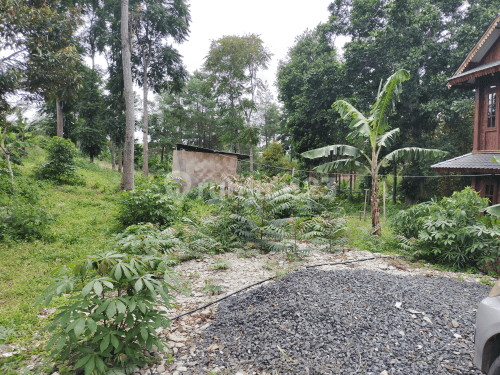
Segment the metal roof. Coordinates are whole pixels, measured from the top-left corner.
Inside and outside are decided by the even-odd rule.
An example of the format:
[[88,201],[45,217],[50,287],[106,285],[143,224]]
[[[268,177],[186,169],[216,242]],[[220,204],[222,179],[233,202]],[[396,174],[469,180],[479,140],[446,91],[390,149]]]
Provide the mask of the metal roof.
[[463,155],[430,166],[432,169],[452,172],[454,170],[469,169],[500,171],[500,164],[492,161],[492,157],[500,157],[500,153],[487,153],[475,154],[470,153]]
[[240,160],[249,159],[250,157],[249,155],[236,153],[226,152],[199,147],[195,146],[191,146],[182,144],[176,144],[176,150],[182,150],[194,152],[208,153],[223,154],[221,155],[237,156],[239,161]]

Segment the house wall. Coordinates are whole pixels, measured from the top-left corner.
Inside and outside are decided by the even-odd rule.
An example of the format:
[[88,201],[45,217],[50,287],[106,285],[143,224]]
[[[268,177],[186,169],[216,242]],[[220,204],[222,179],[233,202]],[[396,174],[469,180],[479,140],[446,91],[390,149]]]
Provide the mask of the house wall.
[[[476,94],[475,107],[473,152],[500,152],[500,112],[500,81],[496,75],[493,79],[484,80],[480,81],[476,87]],[[488,95],[494,93],[496,94],[495,115],[495,125],[492,127],[488,127]]]
[[493,187],[493,196],[489,197],[491,204],[498,204],[500,201],[500,176],[492,175],[494,176],[478,177],[472,178],[471,187],[478,192],[483,199],[486,195],[486,186],[489,185],[491,192],[491,187]]
[[237,156],[229,155],[223,155],[212,153],[206,153],[181,150],[174,150],[173,157],[172,174],[179,175],[184,180],[181,192],[198,186],[206,182],[214,181],[220,184],[223,184],[222,175],[236,175],[237,167]]
[[498,60],[500,59],[500,40],[497,40],[482,60],[483,61],[479,64],[483,64]]

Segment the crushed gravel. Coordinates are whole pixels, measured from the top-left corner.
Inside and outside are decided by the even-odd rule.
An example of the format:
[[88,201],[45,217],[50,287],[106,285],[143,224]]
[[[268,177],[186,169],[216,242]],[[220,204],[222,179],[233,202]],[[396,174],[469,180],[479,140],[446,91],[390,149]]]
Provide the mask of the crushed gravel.
[[208,369],[226,373],[243,372],[247,373],[312,374],[447,374],[481,374],[472,364],[474,323],[477,304],[488,294],[490,287],[475,283],[455,281],[449,278],[404,276],[363,269],[347,269],[332,271],[309,269],[290,274],[278,281],[229,298],[218,306],[215,320],[202,331],[190,353],[183,358],[188,367],[177,367],[179,373],[206,373]]

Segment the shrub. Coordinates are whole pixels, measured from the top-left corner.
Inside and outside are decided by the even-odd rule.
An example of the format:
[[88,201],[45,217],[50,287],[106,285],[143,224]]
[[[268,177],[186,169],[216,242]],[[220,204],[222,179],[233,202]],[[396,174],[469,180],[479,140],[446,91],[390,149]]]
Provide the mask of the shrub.
[[49,225],[55,220],[53,214],[44,206],[36,204],[30,203],[29,200],[23,197],[17,197],[12,200],[12,202],[3,215],[0,211],[0,221],[2,221],[4,225],[0,229],[0,236],[4,235],[25,239],[29,239],[42,238],[46,235]]
[[416,205],[405,211],[400,211],[394,218],[392,223],[395,233],[410,238],[417,238],[412,251],[414,255],[420,257],[458,268],[468,267],[479,267],[497,260],[499,256],[500,232],[495,222],[489,217],[480,217],[482,213],[488,205],[488,199],[480,198],[477,192],[469,187],[460,192],[455,192],[451,197],[424,203]]
[[53,137],[45,148],[47,153],[47,160],[37,166],[35,173],[37,178],[42,179],[54,180],[61,183],[77,183],[82,181],[76,174],[76,168],[74,160],[76,153],[75,147],[71,141],[60,137]]
[[162,226],[170,226],[175,220],[178,214],[173,190],[180,185],[171,179],[160,176],[156,176],[152,179],[146,179],[140,182],[135,190],[122,192],[118,204],[119,208],[118,219],[124,225],[130,225],[148,222]]
[[[170,323],[164,310],[155,308],[159,304],[158,295],[162,300],[162,305],[169,309],[172,305],[173,297],[169,292],[178,286],[175,275],[167,267],[163,259],[157,256],[130,254],[112,251],[104,253],[98,253],[81,260],[71,269],[63,268],[53,277],[53,284],[47,288],[37,302],[49,305],[53,297],[72,292],[71,303],[60,307],[52,323],[43,328],[53,335],[47,345],[47,349],[55,347],[51,354],[62,360],[69,359],[76,369],[84,369],[86,374],[105,374],[108,369],[121,368],[129,371],[136,366],[144,366],[144,350],[152,351],[153,344],[162,350],[163,344],[157,335],[156,330],[163,327],[168,327]],[[82,289],[75,293],[76,288]]]
[[9,178],[5,179],[0,174],[0,239],[7,237],[12,237],[20,239],[28,239],[43,238],[47,233],[48,226],[54,221],[53,215],[48,208],[39,203],[41,196],[36,182],[18,175],[13,183]]

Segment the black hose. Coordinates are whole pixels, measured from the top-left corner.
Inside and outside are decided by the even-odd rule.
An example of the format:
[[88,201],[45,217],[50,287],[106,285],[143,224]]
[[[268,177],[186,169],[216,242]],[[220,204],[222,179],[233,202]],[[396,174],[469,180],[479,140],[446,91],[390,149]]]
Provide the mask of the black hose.
[[205,308],[211,305],[219,302],[233,295],[241,292],[249,288],[263,283],[270,280],[274,279],[276,277],[272,277],[256,283],[243,288],[232,293],[224,297],[200,307],[188,312],[182,314],[171,319],[170,320],[172,321],[177,319],[186,315],[188,315],[197,311]]
[[[187,315],[189,315],[197,311],[224,300],[233,295],[241,292],[252,287],[274,279],[276,277],[272,277],[262,281],[252,284],[234,292],[229,294],[228,295],[217,300],[195,309],[172,318],[169,320],[173,321]],[[350,261],[335,263],[329,263],[307,266],[304,268],[311,268],[326,265],[335,265],[346,264],[350,263],[366,261],[375,259],[377,258],[373,257],[359,260]]]
[[365,261],[377,259],[374,257],[370,258],[369,258],[358,260],[349,261],[336,263],[327,263],[315,265],[307,266],[304,268],[310,268],[322,266],[327,265],[336,265],[352,263]]

